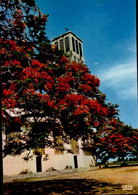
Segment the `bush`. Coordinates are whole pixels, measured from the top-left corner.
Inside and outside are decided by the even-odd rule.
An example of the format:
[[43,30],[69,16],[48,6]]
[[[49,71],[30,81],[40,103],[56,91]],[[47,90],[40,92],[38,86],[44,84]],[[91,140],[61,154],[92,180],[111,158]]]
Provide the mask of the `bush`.
[[51,171],[55,171],[57,170],[53,167],[50,167],[50,168],[46,170],[46,172]]
[[26,169],[22,171],[21,170],[20,174],[24,174],[33,173],[28,170],[30,169]]
[[67,169],[72,169],[72,166],[68,166],[68,165],[64,168]]

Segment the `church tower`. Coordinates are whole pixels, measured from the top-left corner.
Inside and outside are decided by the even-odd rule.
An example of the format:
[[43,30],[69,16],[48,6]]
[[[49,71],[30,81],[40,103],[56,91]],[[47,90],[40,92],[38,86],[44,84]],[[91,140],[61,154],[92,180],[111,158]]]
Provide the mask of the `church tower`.
[[53,39],[52,40],[53,44],[60,50],[63,50],[66,55],[67,58],[71,61],[81,62],[83,63],[85,62],[83,53],[82,40],[75,35],[75,34],[70,31],[67,32]]

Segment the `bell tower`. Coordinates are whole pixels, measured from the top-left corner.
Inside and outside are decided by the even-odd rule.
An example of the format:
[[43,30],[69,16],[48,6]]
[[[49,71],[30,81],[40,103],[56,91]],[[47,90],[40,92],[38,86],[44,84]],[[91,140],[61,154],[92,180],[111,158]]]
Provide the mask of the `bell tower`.
[[83,63],[85,62],[83,52],[82,40],[75,35],[75,34],[70,31],[67,32],[53,39],[52,40],[53,44],[60,50],[63,50],[66,55],[67,58],[71,61],[81,62]]

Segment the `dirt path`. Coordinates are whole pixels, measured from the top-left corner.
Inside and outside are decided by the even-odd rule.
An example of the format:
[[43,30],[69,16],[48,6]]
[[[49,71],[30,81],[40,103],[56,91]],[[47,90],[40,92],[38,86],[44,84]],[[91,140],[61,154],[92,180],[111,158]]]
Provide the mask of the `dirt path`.
[[16,194],[26,194],[24,190],[23,189],[27,190],[27,193],[33,194],[33,191],[38,193],[39,194],[76,194],[74,195],[81,194],[134,194],[138,194],[138,166],[132,166],[134,167],[112,168],[102,169],[98,169],[80,172],[64,173],[45,177],[45,173],[39,174],[39,177],[30,177],[22,179],[16,179],[18,178],[12,180],[12,183],[5,183],[5,194],[12,194],[16,188]]

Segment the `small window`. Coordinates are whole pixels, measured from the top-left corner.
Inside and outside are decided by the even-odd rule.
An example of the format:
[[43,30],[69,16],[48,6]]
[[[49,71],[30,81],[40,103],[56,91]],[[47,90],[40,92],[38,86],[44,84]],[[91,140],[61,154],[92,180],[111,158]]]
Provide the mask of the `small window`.
[[82,47],[80,42],[79,45],[80,55],[82,58]]
[[60,50],[64,50],[63,38],[62,40],[61,38],[60,43]]
[[66,52],[68,52],[70,50],[69,45],[69,37],[67,37],[65,38],[65,42]]
[[73,51],[75,52],[75,41],[73,37],[72,38]]
[[77,54],[79,54],[78,43],[77,39],[75,42],[76,42],[76,50]]

